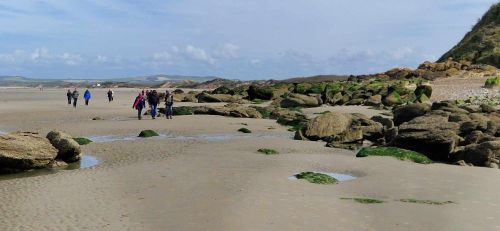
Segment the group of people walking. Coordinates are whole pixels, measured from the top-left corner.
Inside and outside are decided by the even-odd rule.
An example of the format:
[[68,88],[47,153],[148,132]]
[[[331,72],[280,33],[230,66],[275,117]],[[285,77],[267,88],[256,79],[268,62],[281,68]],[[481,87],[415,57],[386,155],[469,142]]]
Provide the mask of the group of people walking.
[[[150,113],[152,119],[156,119],[158,112],[158,106],[162,100],[165,104],[165,113],[167,119],[173,119],[173,102],[174,104],[173,94],[167,90],[163,99],[160,99],[160,94],[155,90],[142,90],[135,99],[132,107],[138,111],[138,119],[141,120],[142,118],[142,109],[146,108],[146,104],[149,105]],[[76,88],[72,91],[68,89],[67,94],[68,105],[72,105],[76,108],[78,100],[80,94]],[[85,90],[83,97],[85,101],[85,105],[89,106],[89,102],[92,97],[92,95],[89,89]],[[110,88],[108,92],[107,91],[108,102],[112,102],[114,99],[114,93]]]
[[[68,105],[71,105],[73,102],[73,107],[75,107],[76,108],[78,100],[80,94],[77,89],[76,87],[73,92],[72,90],[68,89],[67,94]],[[89,102],[92,97],[92,95],[89,89],[86,89],[86,90],[84,93],[83,97],[85,101],[85,105],[87,105],[88,107]],[[109,102],[113,101],[114,93],[110,88],[107,94]]]
[[[156,90],[144,90],[139,93],[134,102],[132,107],[138,111],[138,119],[141,120],[142,118],[142,111],[146,106],[146,101],[149,106],[152,119],[156,119],[157,115],[157,107],[161,100],[159,95]],[[165,113],[167,119],[172,119],[173,113],[173,94],[166,90],[164,99],[165,105]]]

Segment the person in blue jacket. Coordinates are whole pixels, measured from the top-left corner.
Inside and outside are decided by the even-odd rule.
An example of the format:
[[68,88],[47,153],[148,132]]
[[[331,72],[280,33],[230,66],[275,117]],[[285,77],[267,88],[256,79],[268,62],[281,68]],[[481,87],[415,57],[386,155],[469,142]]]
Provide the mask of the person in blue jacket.
[[88,106],[89,101],[91,97],[91,93],[88,88],[84,93],[85,104]]

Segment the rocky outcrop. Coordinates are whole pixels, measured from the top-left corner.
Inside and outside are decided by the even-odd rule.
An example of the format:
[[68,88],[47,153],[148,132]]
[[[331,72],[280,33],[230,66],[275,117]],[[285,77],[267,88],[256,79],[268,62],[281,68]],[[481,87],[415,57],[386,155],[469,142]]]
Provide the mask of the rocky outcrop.
[[394,108],[393,112],[394,118],[394,124],[397,126],[405,122],[407,122],[419,116],[425,115],[426,113],[430,111],[431,107],[431,106],[427,104],[417,103],[412,103],[414,104],[410,104],[403,106]]
[[56,159],[57,158],[69,163],[79,161],[81,152],[80,146],[73,138],[72,136],[66,133],[57,130],[53,130],[48,133],[46,137],[50,142],[58,151]]
[[285,98],[281,100],[280,105],[280,106],[284,108],[299,107],[316,107],[322,104],[322,101],[320,97],[311,96],[299,94],[292,94],[294,93],[290,94]]
[[215,103],[220,102],[237,103],[242,101],[242,97],[241,96],[225,94],[209,94],[204,92],[202,93],[201,93],[196,96],[198,100],[199,103]]
[[56,158],[58,152],[47,139],[35,133],[24,132],[15,133],[6,135],[0,135],[0,170],[11,169],[17,169],[22,170],[45,167]]
[[434,160],[445,161],[449,161],[451,153],[454,152],[461,139],[458,135],[459,131],[459,123],[449,122],[447,117],[439,115],[424,115],[413,119],[400,125],[398,130],[398,134],[392,142],[391,144],[398,147],[415,151],[422,153]]
[[384,137],[384,126],[380,123],[372,120],[363,115],[357,114],[346,114],[334,112],[329,112],[315,118],[310,121],[301,129],[296,132],[295,139],[308,140],[322,140],[328,142],[328,147],[343,147],[352,148],[354,143],[360,143],[365,139],[377,142]]
[[261,113],[254,108],[250,107],[248,107],[236,104],[226,104],[228,105],[216,107],[218,106],[201,106],[193,107],[193,113],[196,114],[200,114],[217,115],[234,117],[245,118],[262,118],[262,117]]

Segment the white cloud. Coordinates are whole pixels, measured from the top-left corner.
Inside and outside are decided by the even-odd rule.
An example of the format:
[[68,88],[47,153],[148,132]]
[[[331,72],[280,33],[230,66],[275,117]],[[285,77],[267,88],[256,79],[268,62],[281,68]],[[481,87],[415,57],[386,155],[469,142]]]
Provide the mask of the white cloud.
[[224,58],[237,58],[238,56],[239,46],[236,45],[231,43],[226,43],[214,51],[214,55],[217,57]]
[[95,59],[95,61],[99,63],[103,63],[107,62],[108,58],[106,56],[98,55],[97,55]]
[[50,54],[49,55],[49,50],[46,48],[36,48],[31,54],[31,56],[30,56],[32,60],[43,60],[50,59],[52,58]]
[[81,56],[79,55],[72,54],[68,53],[65,53],[58,57],[66,64],[72,66],[80,64],[83,60]]
[[192,59],[199,60],[206,62],[210,64],[214,64],[216,60],[212,57],[203,49],[195,47],[191,45],[188,45],[185,49],[184,51],[186,56],[187,56]]

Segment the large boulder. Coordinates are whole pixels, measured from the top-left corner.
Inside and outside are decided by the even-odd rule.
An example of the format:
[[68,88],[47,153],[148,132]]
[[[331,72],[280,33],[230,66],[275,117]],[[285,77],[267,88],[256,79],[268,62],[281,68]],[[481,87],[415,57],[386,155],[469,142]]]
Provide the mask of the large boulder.
[[287,95],[289,96],[281,100],[280,105],[280,106],[284,108],[297,107],[316,107],[320,105],[321,103],[319,98],[318,97],[299,94],[292,94],[294,93]]
[[347,131],[351,125],[352,119],[350,115],[334,112],[330,112],[319,116],[308,122],[304,130],[304,134],[308,139],[313,140],[327,139],[330,137],[338,135]]
[[456,160],[463,160],[467,163],[473,164],[475,166],[484,166],[489,167],[491,163],[496,163],[497,165],[500,158],[500,140],[493,141],[489,141],[478,144],[472,144],[465,146],[465,148],[456,154]]
[[407,105],[395,108],[393,112],[394,116],[394,124],[397,126],[405,122],[407,122],[413,119],[414,118],[424,115],[428,112],[429,112],[431,108],[430,105],[426,104],[418,103],[414,103],[412,104],[407,104]]
[[377,106],[381,105],[382,101],[382,96],[380,95],[372,95],[374,96],[370,96],[364,103],[364,105],[369,106]]
[[400,95],[397,91],[393,91],[389,93],[383,100],[384,105],[389,106],[393,106],[402,104],[403,102]]
[[288,92],[288,88],[285,86],[278,87],[264,86],[251,85],[248,89],[247,91],[248,97],[250,100],[258,99],[267,100],[271,100],[279,97]]
[[80,145],[74,140],[72,136],[66,133],[57,130],[53,130],[48,133],[46,137],[50,142],[58,151],[56,158],[63,160],[66,162],[74,162],[79,160],[81,151]]
[[245,118],[262,118],[262,117],[261,113],[254,108],[253,107],[249,107],[243,106],[236,104],[228,104],[224,106],[203,106],[193,107],[192,110],[194,114],[200,114],[217,115],[234,117]]
[[46,167],[49,163],[55,159],[57,155],[57,151],[47,139],[35,133],[24,132],[15,133],[6,135],[0,135],[0,169],[29,169]]
[[425,115],[413,119],[400,125],[398,130],[398,134],[392,142],[392,145],[403,148],[423,153],[430,158],[434,160],[445,161],[449,161],[451,153],[455,151],[455,149],[461,140],[461,136],[458,136],[459,124],[452,122],[448,122],[448,118],[440,115]]
[[235,96],[227,94],[209,94],[204,92],[202,93],[201,93],[196,96],[198,100],[199,103],[214,103],[221,102],[236,103],[241,101],[243,97],[239,96]]

